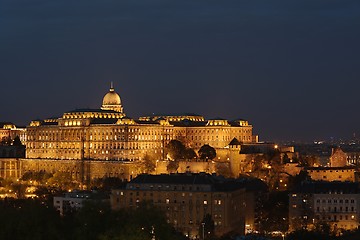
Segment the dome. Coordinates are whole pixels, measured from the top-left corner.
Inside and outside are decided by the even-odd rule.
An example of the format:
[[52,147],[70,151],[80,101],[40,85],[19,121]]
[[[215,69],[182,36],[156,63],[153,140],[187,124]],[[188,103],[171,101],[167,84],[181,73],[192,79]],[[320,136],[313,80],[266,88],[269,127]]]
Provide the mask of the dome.
[[110,91],[104,96],[103,101],[103,105],[119,105],[121,104],[121,100],[119,95],[115,92],[113,88],[110,88]]
[[119,112],[123,112],[123,109],[121,105],[121,101],[120,97],[114,90],[113,84],[111,82],[111,86],[109,92],[104,96],[102,105],[101,109],[104,110],[111,110]]

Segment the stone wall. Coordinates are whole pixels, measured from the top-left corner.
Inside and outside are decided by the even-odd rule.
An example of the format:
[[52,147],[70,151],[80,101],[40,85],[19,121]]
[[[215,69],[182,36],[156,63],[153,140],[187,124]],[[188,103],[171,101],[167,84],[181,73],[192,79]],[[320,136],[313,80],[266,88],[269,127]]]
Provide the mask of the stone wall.
[[[213,161],[207,161],[209,162],[204,161],[194,162],[196,161],[189,162],[191,161],[179,161],[179,166],[177,170],[177,172],[182,173],[188,172],[197,173],[202,172],[211,173],[215,173],[216,171],[216,163]],[[167,167],[169,161],[158,161],[156,165],[155,175],[156,174],[168,174]]]
[[134,162],[110,161],[91,161],[69,160],[28,159],[12,159],[8,158],[0,160],[0,177],[16,179],[20,178],[25,172],[32,171],[36,172],[45,171],[50,173],[61,172],[67,172],[71,174],[72,179],[80,181],[84,181],[92,179],[107,177],[117,177],[126,180],[130,180],[141,172]]
[[[67,172],[71,174],[72,179],[79,181],[86,181],[92,179],[107,177],[117,177],[126,180],[130,180],[142,172],[142,170],[137,162],[111,161],[94,161],[87,160],[83,161],[79,160],[64,160],[58,159],[54,160],[44,159],[26,159],[4,158],[0,160],[0,177],[4,178],[19,179],[25,172],[32,171],[36,172],[45,171],[50,173],[63,172]],[[223,164],[227,165],[229,163],[217,163],[213,161],[201,161],[197,162],[181,161],[180,160],[177,172],[182,173],[187,172],[200,173],[198,172],[215,173],[217,164]],[[156,164],[156,168],[154,174],[168,173],[167,169],[168,161],[158,161]]]
[[313,180],[332,181],[349,181],[354,182],[355,180],[355,168],[350,168],[346,167],[342,168],[324,168],[318,167],[320,168],[311,168],[307,169],[308,172],[310,176]]

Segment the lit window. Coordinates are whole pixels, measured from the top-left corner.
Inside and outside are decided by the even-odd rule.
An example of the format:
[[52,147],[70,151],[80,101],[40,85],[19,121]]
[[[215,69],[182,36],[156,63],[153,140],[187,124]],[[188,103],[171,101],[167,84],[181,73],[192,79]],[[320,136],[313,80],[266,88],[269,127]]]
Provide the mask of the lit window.
[[207,200],[204,200],[204,205],[207,205]]

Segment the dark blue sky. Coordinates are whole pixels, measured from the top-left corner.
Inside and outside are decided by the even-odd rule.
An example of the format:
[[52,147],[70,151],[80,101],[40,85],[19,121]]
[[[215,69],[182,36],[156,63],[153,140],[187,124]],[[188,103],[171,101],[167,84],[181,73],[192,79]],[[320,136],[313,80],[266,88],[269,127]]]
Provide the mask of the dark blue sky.
[[277,140],[294,139],[299,140],[326,139],[330,137],[351,137],[353,132],[360,135],[360,96],[360,0],[182,0],[98,0],[59,1],[51,0],[0,0],[0,121],[12,121],[18,124],[27,125],[31,119],[59,116],[65,111],[86,107],[95,108],[100,107],[103,95],[108,91],[110,81],[114,81],[115,87],[122,99],[125,112],[130,116],[135,117],[154,112],[193,112],[201,114],[208,118],[221,117],[230,119],[245,118],[253,124],[255,132],[264,140]]

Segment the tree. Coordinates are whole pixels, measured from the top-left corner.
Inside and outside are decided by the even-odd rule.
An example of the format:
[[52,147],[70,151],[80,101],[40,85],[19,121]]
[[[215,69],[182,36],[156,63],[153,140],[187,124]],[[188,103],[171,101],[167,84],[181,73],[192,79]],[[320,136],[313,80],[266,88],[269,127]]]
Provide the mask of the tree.
[[1,140],[0,145],[7,146],[11,145],[12,141],[10,137],[3,137]]
[[11,190],[16,194],[17,198],[23,198],[25,197],[25,193],[27,186],[27,185],[19,183],[13,183],[11,186]]
[[291,160],[286,153],[283,155],[283,156],[282,160],[283,164],[290,163],[291,161]]
[[164,213],[159,209],[155,207],[147,202],[143,202],[135,209],[130,209],[117,211],[110,213],[114,216],[112,220],[107,221],[111,223],[106,225],[100,226],[103,230],[98,239],[103,240],[120,240],[124,239],[129,240],[134,240],[157,239],[162,240],[172,239],[176,240],[181,239],[170,224],[166,220]]
[[170,160],[167,166],[167,171],[171,173],[172,173],[176,172],[179,166],[179,162],[175,160],[173,161]]
[[223,176],[227,178],[231,178],[233,176],[229,165],[228,163],[216,163],[216,173],[219,175]]
[[268,232],[275,231],[279,231],[286,232],[288,228],[288,207],[289,201],[288,192],[274,192],[269,193],[269,198],[264,203],[261,217],[262,229]]
[[289,177],[289,188],[292,189],[300,185],[302,182],[307,181],[311,181],[311,177],[310,176],[306,170],[301,170],[297,175]]
[[213,159],[216,157],[216,150],[212,147],[209,145],[206,144],[204,145],[200,148],[198,152],[200,159],[212,160]]
[[195,149],[190,148],[186,148],[185,151],[185,158],[190,160],[191,159],[197,158],[197,155],[195,151],[193,150]]
[[53,185],[59,187],[63,189],[67,189],[69,188],[71,189],[77,186],[77,185],[72,179],[71,173],[62,171],[57,171],[59,172],[54,173],[53,177],[50,178],[48,182],[49,182],[50,185]]
[[63,228],[64,225],[59,215],[54,208],[50,207],[43,202],[36,199],[7,199],[0,202],[0,239],[12,239],[16,240],[18,239],[39,240],[52,239],[56,240],[65,239],[73,239],[65,235],[69,232]]
[[166,145],[166,149],[165,147],[166,152],[172,160],[184,159],[185,152],[186,148],[183,143],[177,140],[171,140],[167,146]]
[[22,146],[22,142],[20,140],[19,136],[16,136],[13,141],[13,145],[16,146]]
[[150,173],[154,171],[155,171],[156,167],[156,160],[152,158],[149,154],[145,154],[144,158],[143,159],[142,164],[143,168],[146,173]]
[[21,178],[21,180],[26,181],[36,181],[42,184],[45,184],[49,179],[53,177],[53,174],[45,171],[43,170],[37,172],[35,171],[28,171],[23,174]]
[[299,159],[299,164],[302,166],[309,166],[311,167],[320,162],[320,158],[318,156],[308,155],[301,155]]
[[206,214],[203,219],[202,223],[199,226],[199,236],[201,236],[201,239],[213,239],[214,235],[214,231],[215,227],[214,222],[211,215],[210,214]]

